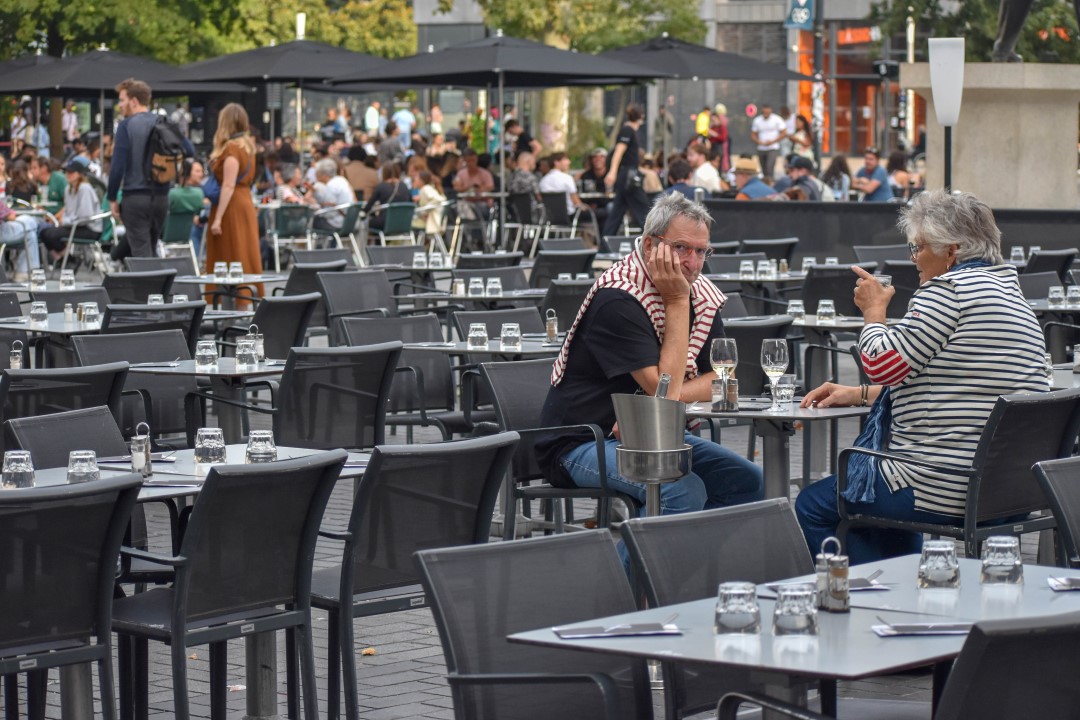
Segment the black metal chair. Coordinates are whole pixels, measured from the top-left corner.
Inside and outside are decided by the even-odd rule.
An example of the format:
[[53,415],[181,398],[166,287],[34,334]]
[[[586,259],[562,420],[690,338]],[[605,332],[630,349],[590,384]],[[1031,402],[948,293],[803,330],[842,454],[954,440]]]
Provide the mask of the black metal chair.
[[[536,223],[537,214],[537,207],[535,199],[532,193],[510,193],[507,198],[508,221],[503,225],[506,231],[515,230],[513,246],[514,251],[519,250],[523,238],[530,241],[530,245],[535,243],[535,235],[539,232],[539,227]],[[509,239],[505,237],[504,242],[509,246]]]
[[[394,295],[394,290],[385,271],[377,269],[364,269],[345,273],[319,273],[317,277],[327,309],[327,323],[331,345],[338,346],[345,342],[340,323],[343,318],[370,316],[397,317],[420,312],[434,312],[430,310],[401,309]],[[440,308],[444,313],[446,308]]]
[[551,281],[557,278],[559,274],[568,273],[575,277],[579,274],[584,273],[593,276],[592,265],[597,253],[593,248],[584,250],[558,251],[539,251],[529,277],[529,286],[533,288],[546,288]]
[[1057,564],[1072,568],[1080,567],[1080,457],[1070,457],[1056,460],[1049,460],[1036,463],[1034,467],[1035,476],[1048,502],[1056,523],[1059,555]]
[[330,248],[298,249],[292,250],[293,261],[297,264],[315,264],[345,260],[347,267],[355,267],[356,259],[350,249],[344,248]]
[[416,551],[487,542],[496,498],[519,437],[513,432],[447,443],[375,447],[363,477],[356,486],[348,527],[343,531],[322,531],[321,536],[345,542],[340,565],[314,571],[312,582],[312,606],[328,611],[328,718],[338,718],[339,686],[344,678],[346,717],[352,720],[359,718],[353,619],[426,607],[428,603],[413,556]]
[[101,322],[101,334],[125,333],[125,334],[176,329],[183,331],[190,352],[194,353],[207,303],[199,299],[183,303],[172,303],[157,305],[133,304],[109,304],[104,309]]
[[[1055,528],[1055,520],[1047,500],[1031,472],[1034,463],[1071,456],[1080,429],[1080,388],[1027,395],[1009,395],[999,397],[984,427],[971,467],[963,469],[889,453],[858,448],[845,448],[838,457],[838,494],[846,490],[848,458],[855,452],[931,471],[968,477],[964,524],[960,527],[898,520],[850,512],[843,501],[838,501],[841,521],[836,534],[843,540],[850,529],[858,527],[891,528],[963,539],[967,557],[978,558],[981,541],[990,535],[1005,534],[1017,535]],[[1021,520],[1011,520],[1018,516],[1026,516]]]
[[583,238],[577,237],[570,237],[568,238],[547,238],[539,240],[539,251],[575,251],[588,249]]
[[768,259],[787,260],[790,266],[792,261],[795,249],[799,241],[799,237],[786,237],[788,238],[765,239],[742,239],[739,248],[739,253],[748,253],[761,252],[765,253]]
[[572,214],[567,207],[567,192],[552,192],[550,193],[541,193],[541,200],[544,210],[545,220],[542,226],[543,234],[541,240],[546,239],[553,233],[564,234],[571,237],[577,235],[578,222],[580,218],[580,210],[576,209]]
[[[621,525],[620,530],[649,607],[672,605],[715,596],[718,584],[727,581],[743,581],[760,584],[812,573],[815,565],[788,499],[774,499],[732,507],[670,516],[631,519]],[[665,717],[674,720],[714,706],[725,690],[752,688],[756,684],[748,672],[733,668],[717,669],[673,663],[662,663],[665,685]],[[701,548],[710,548],[708,553],[700,553]]]
[[1062,285],[1066,283],[1069,276],[1069,272],[1079,252],[1075,247],[1061,250],[1042,250],[1032,253],[1025,266],[1022,274],[1036,274],[1044,272],[1053,272],[1057,274]]
[[876,245],[856,245],[852,247],[858,263],[877,263],[878,271],[885,273],[884,264],[889,261],[911,261],[911,253],[906,243],[898,244]]
[[[815,265],[810,267],[802,283],[801,296],[807,313],[815,313],[821,299],[830,299],[834,301],[837,315],[861,317],[862,313],[853,300],[855,283],[859,278],[852,270],[850,265]],[[876,262],[854,264],[869,272],[876,270]]]
[[1021,290],[1025,298],[1029,300],[1046,299],[1048,295],[1049,288],[1062,285],[1061,279],[1056,272],[1051,272],[1047,272],[1029,273],[1025,272],[1018,275],[1018,279]]
[[882,274],[891,276],[895,294],[889,305],[888,312],[890,316],[901,317],[906,314],[908,306],[914,294],[921,284],[919,271],[914,262],[907,260],[884,260],[880,264]]
[[367,245],[365,250],[369,262],[374,265],[397,264],[411,267],[414,254],[418,252],[426,252],[425,246],[417,244],[409,244],[405,245]]
[[[94,302],[102,312],[110,301],[107,292],[102,286],[82,289],[53,291],[35,291],[30,293],[30,300],[45,302],[49,313],[59,313],[64,311],[64,306],[70,303],[74,309],[81,303]],[[34,341],[38,367],[70,367],[76,364],[74,352],[70,340],[60,336],[51,335]],[[24,363],[24,367],[29,367],[29,363]]]
[[742,262],[752,262],[756,268],[758,262],[769,259],[767,255],[763,252],[751,252],[747,253],[735,253],[721,255],[715,254],[706,261],[706,265],[709,274],[715,274],[738,273]]
[[274,258],[275,271],[280,272],[281,266],[281,246],[290,249],[300,245],[308,249],[313,248],[310,230],[310,223],[315,211],[312,207],[300,204],[283,204],[275,210],[273,226],[267,232]]
[[6,420],[101,406],[107,406],[115,418],[119,418],[121,398],[128,369],[128,362],[117,362],[90,366],[66,368],[5,370],[0,376],[0,405],[3,409],[2,417]]
[[154,294],[168,296],[177,273],[174,269],[154,270],[156,271],[114,273],[106,275],[102,281],[102,286],[109,295],[110,303],[117,304],[145,304],[149,295]]
[[84,484],[38,487],[0,493],[0,566],[4,580],[4,606],[0,618],[0,674],[6,683],[8,716],[18,717],[17,674],[28,672],[30,716],[45,717],[46,674],[50,668],[97,662],[103,718],[116,720],[110,627],[116,560],[141,484],[141,476],[122,473]]
[[209,644],[211,718],[225,720],[226,644],[230,639],[290,628],[296,633],[303,680],[304,718],[314,720],[318,714],[310,606],[312,560],[323,512],[346,459],[345,451],[335,451],[262,465],[214,466],[207,476],[188,521],[178,555],[169,558],[125,547],[123,555],[168,564],[176,570],[172,587],[152,589],[114,602],[112,624],[120,646],[121,705],[134,698],[139,716],[144,716],[149,697],[141,691],[136,698],[133,686],[146,688],[147,666],[134,667],[133,657],[146,656],[146,646],[151,639],[170,645],[175,718],[188,720],[187,648]]
[[171,269],[175,270],[178,276],[198,274],[196,266],[189,255],[160,258],[156,257],[128,257],[123,260],[128,272],[139,273]]
[[359,202],[354,202],[334,208],[326,208],[316,211],[313,218],[322,215],[331,215],[338,212],[342,217],[342,224],[338,229],[317,227],[314,223],[310,226],[309,233],[312,240],[317,241],[321,238],[329,239],[331,238],[335,241],[337,248],[346,248],[345,240],[357,259],[360,257],[360,247],[358,241],[358,227],[365,203]]
[[524,253],[515,251],[502,253],[463,253],[457,259],[455,267],[459,270],[493,268],[500,267],[519,266],[524,257]]
[[565,718],[647,719],[652,717],[651,698],[644,665],[640,659],[537,647],[507,642],[506,635],[539,627],[565,626],[635,610],[633,595],[610,533],[604,530],[501,543],[418,552],[417,558],[443,646],[456,717],[477,720],[550,718],[554,709]]
[[[493,278],[500,280],[504,293],[521,290],[528,290],[529,284],[524,269],[518,266],[511,266],[463,269],[459,266],[450,273],[453,279],[463,279],[467,288],[470,279],[479,277],[486,287],[488,279]],[[530,300],[513,300],[508,297],[498,299],[492,298],[483,298],[484,304],[488,306],[507,307],[535,307],[535,303]]]
[[[1048,617],[983,621],[974,625],[950,671],[934,716],[934,720],[1008,720],[1014,718],[1071,718],[1080,704],[1080,689],[1074,681],[1072,669],[1080,662],[1080,613],[1067,613]],[[748,703],[801,720],[825,720],[825,716],[755,693],[736,692],[725,695],[718,707],[717,717],[721,720],[736,720],[740,705]]]
[[219,346],[235,348],[235,340],[247,334],[252,324],[257,326],[264,337],[264,349],[266,357],[279,359],[284,358],[292,347],[299,347],[304,345],[310,321],[317,307],[322,301],[322,295],[316,292],[301,295],[273,296],[265,298],[256,308],[253,316],[247,324],[222,328],[217,335]]
[[[788,315],[776,315],[763,318],[746,319],[725,323],[724,330],[727,337],[735,339],[739,352],[739,360],[735,374],[739,382],[739,395],[750,396],[760,395],[768,385],[768,380],[760,365],[760,348],[763,340],[785,338],[792,323],[792,317]],[[789,358],[794,356],[789,352]]]
[[[314,292],[322,293],[322,287],[318,280],[318,273],[324,273],[343,272],[348,264],[344,259],[325,262],[311,263],[310,264],[297,262],[292,266],[284,288],[274,288],[273,294],[289,296],[306,294]],[[318,304],[309,322],[310,328],[325,328],[327,324],[325,301]]]
[[559,323],[560,332],[569,330],[577,315],[585,298],[594,284],[594,280],[561,280],[555,279],[548,284],[547,292],[540,308],[542,317],[546,318],[549,310],[554,310]]
[[[547,515],[558,532],[563,531],[563,513],[558,501],[586,498],[598,500],[597,527],[607,527],[610,513],[609,504],[614,498],[623,501],[632,516],[638,514],[640,506],[635,499],[608,488],[606,481],[605,433],[595,425],[583,424],[559,427],[545,427],[540,424],[540,417],[550,384],[552,362],[549,358],[529,361],[493,362],[480,364],[481,373],[492,393],[499,430],[517,432],[521,437],[511,472],[507,476],[503,492],[504,540],[514,539],[518,502],[529,503],[534,500],[548,501]],[[558,487],[548,483],[537,461],[535,445],[541,437],[574,430],[591,432],[595,442],[601,487],[597,488]]]

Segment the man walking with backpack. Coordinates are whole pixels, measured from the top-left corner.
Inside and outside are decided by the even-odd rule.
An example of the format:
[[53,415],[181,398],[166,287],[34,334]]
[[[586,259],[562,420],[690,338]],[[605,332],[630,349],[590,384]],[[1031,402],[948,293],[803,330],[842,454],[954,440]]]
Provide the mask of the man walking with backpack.
[[[144,82],[132,78],[123,81],[115,88],[118,93],[117,112],[125,118],[116,129],[114,149],[108,181],[107,195],[113,215],[119,217],[126,229],[125,235],[111,253],[114,261],[130,255],[137,257],[153,257],[156,241],[161,237],[168,210],[168,192],[177,174],[177,166],[184,156],[194,156],[194,148],[167,119],[149,110],[151,88]],[[116,201],[122,189],[122,204]]]

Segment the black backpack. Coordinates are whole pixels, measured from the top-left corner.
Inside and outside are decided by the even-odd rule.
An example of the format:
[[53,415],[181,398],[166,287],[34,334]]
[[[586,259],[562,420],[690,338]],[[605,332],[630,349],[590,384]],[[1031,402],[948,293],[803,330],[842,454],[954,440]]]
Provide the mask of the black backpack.
[[181,163],[188,154],[185,149],[184,138],[177,124],[171,121],[167,117],[159,115],[149,135],[147,156],[150,164],[149,177],[153,182],[161,184],[175,183],[179,178],[181,173]]

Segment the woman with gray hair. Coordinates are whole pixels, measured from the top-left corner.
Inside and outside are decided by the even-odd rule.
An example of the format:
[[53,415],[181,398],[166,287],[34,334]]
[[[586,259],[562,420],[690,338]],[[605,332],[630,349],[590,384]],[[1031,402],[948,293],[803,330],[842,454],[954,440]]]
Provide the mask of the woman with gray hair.
[[[854,444],[858,447],[886,451],[895,456],[963,469],[971,466],[981,432],[999,395],[1048,391],[1044,365],[1044,342],[1041,328],[1019,287],[1015,268],[1002,262],[999,231],[989,207],[971,194],[934,191],[918,195],[902,212],[899,224],[920,273],[920,284],[901,322],[886,326],[886,309],[896,290],[880,286],[873,276],[856,266],[855,300],[866,321],[858,342],[863,369],[874,384],[851,387],[827,383],[805,395],[802,407],[873,405],[864,430]],[[835,475],[806,487],[796,499],[796,513],[812,553],[839,525],[838,502],[845,502],[848,510],[882,517],[957,526],[963,524],[968,480],[962,474],[927,470],[899,461],[854,454],[848,464],[848,486],[839,499]],[[920,551],[922,536],[911,531],[855,528],[847,536],[847,551],[853,564]]]

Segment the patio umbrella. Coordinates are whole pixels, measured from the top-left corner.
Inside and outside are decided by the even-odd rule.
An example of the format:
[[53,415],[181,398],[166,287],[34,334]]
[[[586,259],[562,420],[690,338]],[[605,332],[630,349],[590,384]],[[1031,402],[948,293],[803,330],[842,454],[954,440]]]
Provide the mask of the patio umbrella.
[[701,78],[739,80],[814,81],[813,77],[794,72],[780,64],[764,62],[740,55],[716,50],[670,37],[666,34],[638,44],[601,53],[598,57],[635,63],[677,79],[692,79]]
[[[393,61],[373,73],[346,73],[334,79],[333,84],[362,81],[371,82],[412,83],[420,85],[451,85],[461,87],[484,87],[497,84],[499,108],[504,105],[504,90],[506,86],[525,88],[555,87],[568,84],[613,84],[669,76],[666,72],[645,68],[637,64],[559,49],[533,41],[505,36],[500,31],[493,36]],[[505,194],[500,197],[500,231],[505,224]],[[500,152],[500,177],[505,191],[505,158]]]

